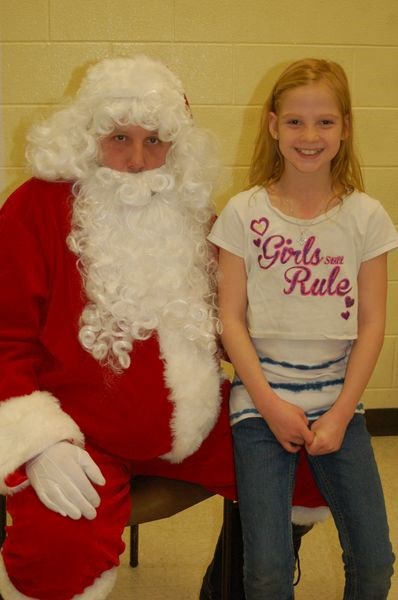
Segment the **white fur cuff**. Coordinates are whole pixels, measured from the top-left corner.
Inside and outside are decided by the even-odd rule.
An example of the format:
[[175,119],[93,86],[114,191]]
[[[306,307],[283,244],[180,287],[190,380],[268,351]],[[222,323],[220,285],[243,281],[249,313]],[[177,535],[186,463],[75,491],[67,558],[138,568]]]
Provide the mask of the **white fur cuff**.
[[14,397],[0,403],[0,493],[4,494],[16,491],[5,484],[5,478],[23,465],[29,460],[56,442],[67,439],[78,445],[84,446],[84,437],[78,426],[70,416],[62,410],[58,400],[48,392],[38,391],[26,396]]
[[101,576],[97,578],[91,586],[85,589],[83,593],[73,597],[73,600],[105,600],[108,596],[112,590],[115,584],[117,573],[117,569],[118,568],[114,567],[109,570],[104,572]]

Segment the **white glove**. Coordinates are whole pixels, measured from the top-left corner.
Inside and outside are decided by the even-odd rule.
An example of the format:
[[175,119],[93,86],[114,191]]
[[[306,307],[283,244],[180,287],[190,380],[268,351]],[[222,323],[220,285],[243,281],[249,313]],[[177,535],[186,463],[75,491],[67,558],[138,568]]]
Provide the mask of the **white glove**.
[[105,480],[100,470],[87,452],[79,447],[65,441],[61,441],[54,444],[26,464],[26,472],[32,486],[45,506],[54,511],[76,520],[83,516],[88,519],[94,519],[97,513],[95,509],[100,503],[100,497],[90,481],[98,485],[104,485]]

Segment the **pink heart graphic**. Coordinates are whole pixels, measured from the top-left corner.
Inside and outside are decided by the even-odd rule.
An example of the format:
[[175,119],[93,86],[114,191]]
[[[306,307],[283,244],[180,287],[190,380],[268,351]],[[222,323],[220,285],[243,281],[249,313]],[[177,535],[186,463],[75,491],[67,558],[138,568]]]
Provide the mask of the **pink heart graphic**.
[[348,311],[346,311],[341,313],[341,317],[346,320],[350,317],[350,312]]
[[354,305],[355,301],[354,299],[349,296],[346,296],[345,299],[345,304],[346,308],[352,307]]
[[259,238],[255,239],[254,238],[253,243],[258,247],[259,247],[261,243],[261,239]]
[[263,217],[258,220],[252,220],[252,221],[250,225],[250,229],[255,233],[261,236],[265,235],[263,234],[267,231],[269,224],[269,220],[265,217]]

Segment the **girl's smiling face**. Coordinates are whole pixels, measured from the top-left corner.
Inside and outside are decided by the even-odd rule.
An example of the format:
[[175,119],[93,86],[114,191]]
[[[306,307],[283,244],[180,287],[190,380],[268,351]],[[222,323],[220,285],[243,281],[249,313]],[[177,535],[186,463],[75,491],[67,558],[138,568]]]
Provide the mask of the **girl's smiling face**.
[[166,157],[172,142],[167,142],[160,140],[157,131],[150,131],[138,125],[133,125],[119,126],[117,125],[111,133],[100,139],[99,145],[100,151],[100,161],[101,165],[119,171],[136,173],[161,167],[165,163]]
[[279,149],[285,160],[285,169],[292,169],[302,173],[314,173],[323,170],[329,174],[332,159],[337,155],[341,142],[348,135],[348,126],[347,119],[342,115],[336,98],[330,87],[325,82],[315,82],[310,84],[297,87],[285,92],[281,99],[278,113],[269,112],[269,130],[272,137],[279,140]]

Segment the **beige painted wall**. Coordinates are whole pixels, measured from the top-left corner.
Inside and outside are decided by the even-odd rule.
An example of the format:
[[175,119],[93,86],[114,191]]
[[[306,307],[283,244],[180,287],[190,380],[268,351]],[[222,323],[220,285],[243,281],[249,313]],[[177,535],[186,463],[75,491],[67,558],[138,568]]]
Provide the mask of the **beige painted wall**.
[[[220,208],[230,195],[240,189],[245,176],[261,106],[271,82],[286,63],[297,58],[311,56],[335,59],[345,67],[351,83],[358,142],[368,192],[380,199],[397,226],[398,219],[398,0],[385,0],[380,3],[369,0],[303,0],[296,4],[286,0],[123,0],[0,0],[0,128],[0,202],[29,175],[24,166],[24,136],[30,123],[76,89],[86,65],[104,56],[129,55],[142,51],[160,58],[181,76],[197,122],[218,133],[227,176],[224,187],[217,200]],[[389,258],[389,300],[386,338],[382,354],[365,396],[369,407],[398,407],[398,251]]]

